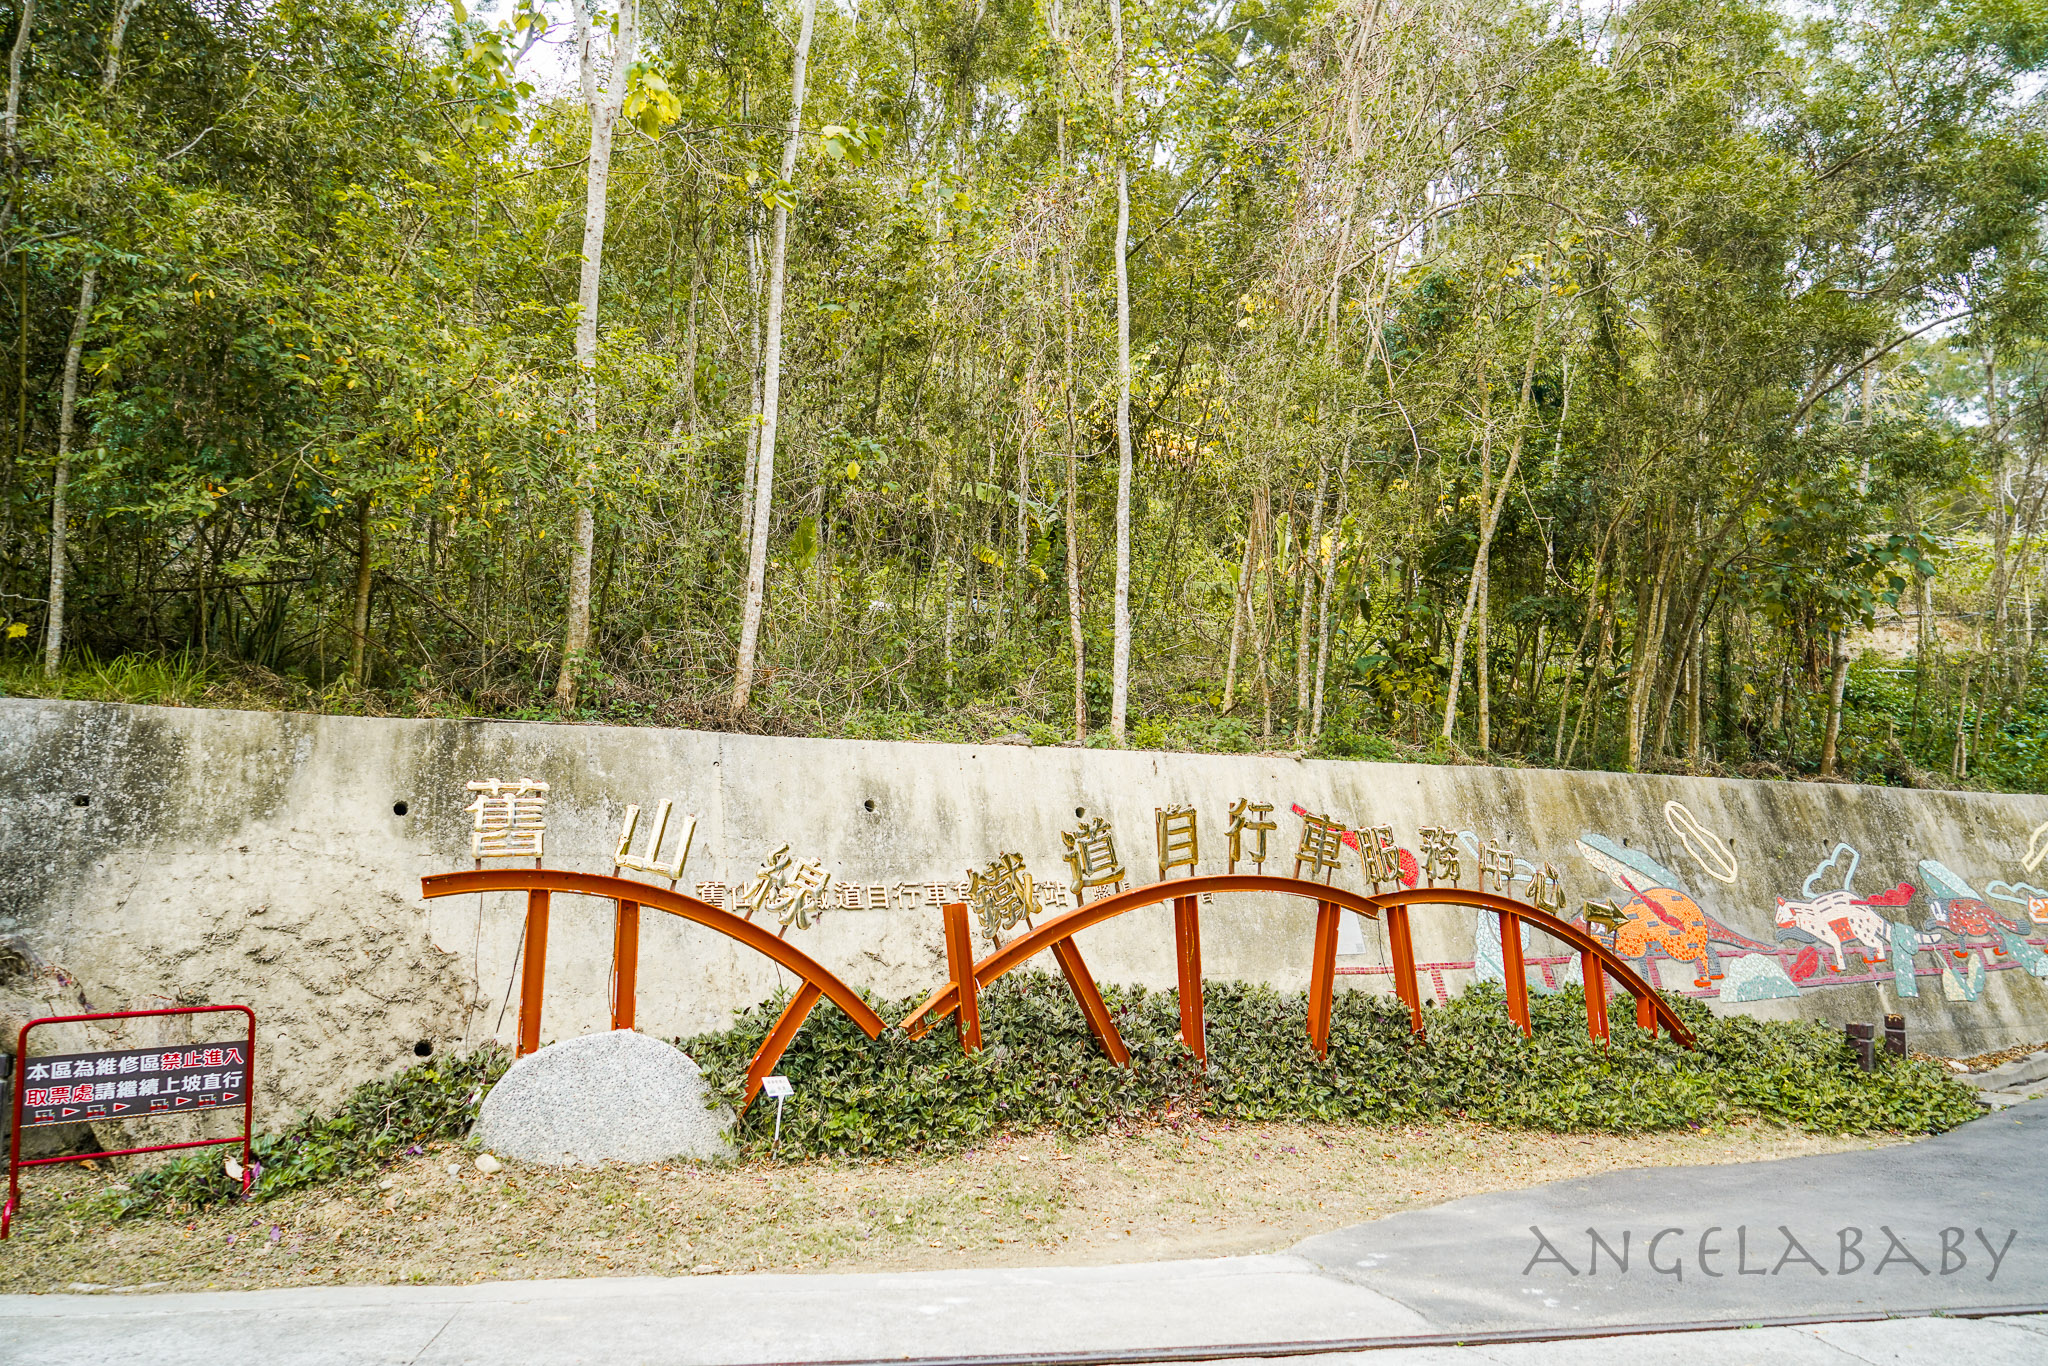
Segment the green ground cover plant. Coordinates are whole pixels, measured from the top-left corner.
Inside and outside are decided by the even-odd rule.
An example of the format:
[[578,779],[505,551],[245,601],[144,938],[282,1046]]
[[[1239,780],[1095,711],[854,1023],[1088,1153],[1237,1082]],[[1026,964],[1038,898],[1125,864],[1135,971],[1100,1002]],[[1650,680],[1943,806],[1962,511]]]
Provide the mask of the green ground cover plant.
[[[1671,1001],[1698,1037],[1695,1051],[1617,1020],[1610,1047],[1586,1037],[1582,993],[1575,987],[1533,999],[1534,1037],[1526,1040],[1507,1020],[1501,990],[1480,985],[1428,1013],[1428,1034],[1417,1041],[1399,1004],[1358,991],[1337,996],[1328,1059],[1319,1059],[1308,1044],[1303,997],[1252,984],[1210,983],[1205,992],[1209,1063],[1205,1072],[1180,1041],[1178,993],[1105,987],[1133,1064],[1124,1070],[1102,1056],[1062,981],[1042,974],[1014,974],[982,995],[983,1052],[963,1055],[950,1022],[915,1041],[894,1030],[871,1042],[837,1011],[815,1014],[778,1065],[796,1089],[784,1108],[779,1156],[908,1154],[958,1149],[1006,1132],[1096,1129],[1195,1114],[1251,1121],[1305,1120],[1383,1123],[1454,1117],[1512,1127],[1572,1131],[1645,1132],[1755,1117],[1824,1133],[1943,1131],[1979,1113],[1968,1089],[1931,1064],[1899,1060],[1861,1073],[1839,1031],[1820,1024],[1719,1017],[1685,997]],[[680,1041],[729,1102],[737,1099],[747,1062],[781,1007],[773,1000],[747,1013],[729,1030]],[[774,1107],[757,1103],[742,1120],[737,1137],[744,1153],[768,1153]],[[912,1002],[882,1012],[900,1019]]]
[[[1329,1057],[1319,1060],[1306,1040],[1304,998],[1257,985],[1212,982],[1205,991],[1209,1066],[1201,1069],[1180,1040],[1177,992],[1105,987],[1133,1063],[1122,1069],[1101,1055],[1063,983],[1042,973],[1015,973],[982,995],[983,1051],[964,1055],[949,1022],[917,1041],[894,1029],[871,1041],[837,1010],[814,1014],[778,1066],[795,1085],[776,1141],[773,1104],[757,1103],[740,1119],[735,1138],[744,1159],[794,1161],[827,1156],[891,1159],[958,1151],[1003,1134],[1096,1132],[1193,1118],[1381,1124],[1454,1119],[1536,1131],[1642,1133],[1757,1119],[1829,1134],[1942,1132],[1978,1114],[1970,1090],[1931,1063],[1889,1059],[1863,1074],[1839,1031],[1821,1024],[1717,1017],[1689,998],[1671,1001],[1698,1037],[1693,1051],[1618,1019],[1609,1047],[1588,1040],[1577,987],[1533,999],[1534,1038],[1524,1039],[1506,1019],[1501,990],[1480,985],[1429,1013],[1427,1037],[1415,1039],[1399,1004],[1361,992],[1341,993],[1334,1007]],[[465,1138],[487,1092],[511,1061],[495,1044],[361,1087],[339,1111],[258,1140],[259,1199],[370,1174],[433,1141]],[[138,1173],[108,1198],[126,1216],[195,1210],[236,1197],[214,1149]],[[743,1013],[731,1028],[676,1041],[704,1068],[716,1098],[737,1107],[747,1065],[784,1003],[777,998]],[[885,1018],[902,1019],[916,1002],[875,1002]]]

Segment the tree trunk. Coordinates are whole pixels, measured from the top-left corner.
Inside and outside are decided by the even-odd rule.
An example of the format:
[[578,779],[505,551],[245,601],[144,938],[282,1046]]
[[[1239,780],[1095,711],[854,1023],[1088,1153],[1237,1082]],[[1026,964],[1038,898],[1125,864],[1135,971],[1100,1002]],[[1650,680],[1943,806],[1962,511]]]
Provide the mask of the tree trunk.
[[[1622,513],[1618,513],[1604,534],[1598,550],[1588,593],[1581,633],[1565,672],[1565,684],[1561,696],[1553,748],[1553,762],[1562,766],[1565,759],[1565,722],[1573,691],[1572,680],[1599,618],[1598,604],[1602,577],[1605,571],[1609,543],[1619,527]],[[1574,726],[1574,740],[1578,729]]]
[[2009,564],[2011,521],[2007,506],[2009,474],[2006,442],[2003,435],[1996,351],[1988,346],[1983,355],[1987,412],[1987,427],[1993,446],[1994,467],[1993,510],[1993,572],[1991,584],[1993,596],[1992,630],[1987,655],[1986,702],[1990,700],[1991,686],[2005,671],[1991,668],[1990,661],[2005,654],[2010,575]]
[[352,637],[349,677],[350,688],[362,688],[366,678],[369,619],[373,581],[372,555],[373,549],[372,500],[367,494],[358,498],[357,511],[356,573],[351,624]]
[[1113,80],[1118,208],[1114,248],[1117,302],[1118,386],[1116,424],[1119,462],[1115,536],[1116,540],[1111,731],[1117,745],[1125,744],[1128,711],[1131,628],[1129,605],[1133,461],[1130,419],[1131,382],[1129,276],[1128,263],[1130,210],[1128,161],[1124,123],[1126,68],[1125,38],[1121,0],[1109,0],[1116,53]]
[[[1453,646],[1449,690],[1442,729],[1443,739],[1451,739],[1455,722],[1466,637],[1485,595],[1492,540],[1507,497],[1515,479],[1524,444],[1524,430],[1532,393],[1534,368],[1547,321],[1548,293],[1537,311],[1516,408],[1510,458],[1484,510],[1480,540],[1475,555],[1474,568]],[[1491,431],[1489,419],[1484,440],[1486,452],[1482,457],[1482,477],[1490,477],[1490,449]],[[1487,412],[1487,392],[1482,382],[1482,412]],[[1479,739],[1481,752],[1485,750],[1488,738],[1483,732]],[[1480,648],[1484,650],[1484,630],[1482,626]]]
[[[745,710],[750,699],[764,601],[769,532],[773,506],[775,450],[778,421],[788,210],[779,203],[773,217],[763,378],[760,442],[747,584],[732,705],[735,716]],[[792,108],[780,175],[785,183],[793,181],[800,145],[806,69],[816,12],[816,0],[802,0],[799,35],[792,64]]]
[[1061,55],[1055,122],[1061,181],[1059,270],[1061,280],[1063,340],[1063,401],[1066,433],[1065,470],[1065,547],[1068,620],[1073,662],[1074,736],[1077,743],[1086,741],[1088,725],[1085,683],[1084,638],[1077,521],[1078,431],[1075,397],[1076,376],[1074,327],[1075,299],[1072,259],[1072,205],[1073,187],[1064,106],[1064,81],[1067,57],[1060,0],[1052,0],[1047,11],[1048,30]]
[[1330,601],[1337,560],[1342,550],[1342,540],[1348,504],[1348,476],[1351,452],[1348,442],[1340,461],[1337,504],[1334,511],[1335,539],[1328,559],[1322,559],[1319,544],[1317,551],[1322,570],[1318,597],[1316,669],[1311,716],[1307,743],[1312,746],[1320,734],[1323,722],[1325,689],[1329,668],[1330,628]]
[[64,639],[68,511],[67,497],[81,355],[95,297],[97,267],[86,267],[63,366],[58,435],[58,457],[53,479],[49,575],[44,667],[46,677],[54,677],[58,672]]
[[1328,491],[1327,452],[1318,448],[1318,480],[1307,542],[1298,555],[1302,570],[1297,617],[1296,662],[1296,746],[1301,747],[1308,737],[1311,683],[1311,627],[1315,617],[1313,583],[1327,578],[1319,572],[1322,563],[1321,544],[1324,502]]
[[1968,731],[1969,698],[1974,657],[1966,655],[1961,677],[1956,714],[1956,723],[1950,763],[1951,778],[1961,780],[1967,775],[1969,750]]
[[[1068,620],[1073,659],[1074,737],[1077,742],[1086,741],[1088,726],[1085,683],[1085,658],[1077,519],[1078,431],[1075,402],[1074,307],[1071,225],[1063,225],[1061,264],[1063,303],[1063,397],[1066,427],[1064,524]],[[1065,119],[1061,114],[1059,128],[1062,163],[1066,161]]]
[[583,468],[578,473],[563,655],[554,699],[561,709],[575,707],[579,678],[591,645],[591,573],[594,544],[595,453],[598,429],[597,336],[610,162],[614,129],[628,88],[629,71],[637,55],[638,0],[628,0],[619,16],[613,45],[609,88],[601,91],[597,83],[597,34],[591,10],[580,0],[576,8],[580,87],[590,118],[586,182],[586,200],[574,354],[579,374],[579,425],[585,445]]
[[748,282],[750,357],[749,419],[746,440],[746,459],[741,492],[742,501],[740,527],[742,545],[751,550],[761,432],[759,418],[762,409],[763,349],[762,327],[765,310],[761,281],[762,268],[758,227],[750,222],[745,243]]
[[1248,515],[1238,578],[1233,596],[1233,617],[1222,699],[1221,712],[1228,715],[1234,705],[1240,649],[1251,606],[1254,537],[1257,533],[1257,505],[1255,501]]
[[1676,553],[1666,520],[1666,531],[1655,557],[1656,570],[1648,585],[1648,595],[1640,615],[1630,665],[1631,672],[1627,721],[1627,767],[1630,772],[1640,768],[1644,749],[1644,734],[1657,670],[1653,661],[1661,652],[1669,601],[1672,566]]
[[[44,663],[45,676],[56,676],[63,649],[67,570],[68,490],[71,448],[74,436],[79,370],[83,346],[95,302],[98,266],[92,263],[84,271],[62,372],[57,463],[53,478],[50,559]],[[119,0],[111,22],[100,87],[102,96],[110,95],[117,83],[125,31],[142,0]],[[18,108],[18,69],[32,16],[24,12],[23,24],[10,65],[10,85],[6,115],[6,134],[12,151]]]
[[28,47],[35,18],[35,0],[23,0],[16,38],[10,53],[8,84],[4,115],[4,134],[5,154],[10,173],[18,170],[18,114],[21,89],[21,71]]
[[1832,673],[1827,714],[1819,763],[1819,777],[1831,777],[1835,774],[1839,734],[1849,657],[1840,631],[1830,632]]

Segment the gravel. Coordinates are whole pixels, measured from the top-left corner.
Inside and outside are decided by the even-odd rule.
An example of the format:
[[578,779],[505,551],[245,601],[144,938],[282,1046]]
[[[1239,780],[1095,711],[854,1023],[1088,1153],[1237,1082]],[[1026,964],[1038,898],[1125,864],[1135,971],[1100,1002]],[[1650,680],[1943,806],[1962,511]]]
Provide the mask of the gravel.
[[716,1159],[733,1155],[726,1133],[733,1120],[730,1112],[706,1107],[707,1086],[698,1067],[686,1054],[661,1040],[627,1029],[580,1037],[553,1044],[517,1061],[485,1098],[473,1136],[498,1157],[551,1166],[592,1166],[611,1161],[645,1165],[675,1158]]

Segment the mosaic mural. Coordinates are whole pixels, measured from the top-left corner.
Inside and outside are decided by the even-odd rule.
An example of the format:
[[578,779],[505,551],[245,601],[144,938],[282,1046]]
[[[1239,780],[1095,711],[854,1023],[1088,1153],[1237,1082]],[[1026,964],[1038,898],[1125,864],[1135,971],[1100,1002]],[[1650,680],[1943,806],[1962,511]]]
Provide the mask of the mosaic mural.
[[[2002,878],[1972,882],[1940,859],[1922,856],[1873,878],[1860,848],[1840,841],[1793,886],[1784,887],[1769,907],[1748,905],[1734,887],[1742,870],[1732,850],[1680,802],[1663,808],[1671,839],[1654,853],[1599,831],[1584,831],[1574,843],[1582,870],[1598,874],[1614,891],[1608,902],[1587,901],[1577,919],[1660,989],[1705,999],[1754,1002],[1839,986],[1888,983],[1903,999],[1938,990],[1950,1002],[1976,1001],[1991,973],[2014,970],[2048,980],[2048,887]],[[1503,980],[1498,926],[1489,912],[1475,917],[1473,961],[1419,964],[1439,1000],[1449,1000],[1446,972],[1468,971],[1479,981]],[[1543,956],[1528,940],[1525,926],[1525,957],[1535,992],[1562,986],[1572,955]],[[2033,830],[2027,854],[2011,877],[2041,876],[2048,859],[2048,822]],[[1349,975],[1384,975],[1384,967],[1351,967]],[[1535,869],[1518,858],[1515,879],[1534,877]],[[1474,832],[1461,831],[1460,842],[1477,852]]]

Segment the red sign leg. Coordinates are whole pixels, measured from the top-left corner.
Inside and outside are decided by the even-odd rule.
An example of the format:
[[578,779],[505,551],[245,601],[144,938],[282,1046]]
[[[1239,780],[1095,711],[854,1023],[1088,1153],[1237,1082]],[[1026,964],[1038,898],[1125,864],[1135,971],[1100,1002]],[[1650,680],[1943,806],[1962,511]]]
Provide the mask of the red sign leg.
[[516,1056],[524,1056],[538,1050],[548,928],[550,892],[543,890],[529,891],[529,900],[521,969],[521,993]]
[[759,1092],[765,1078],[773,1073],[780,1058],[811,1011],[822,998],[822,991],[815,985],[806,980],[792,997],[758,1050],[748,1069],[747,1083],[742,1103],[743,1110],[750,1104]]
[[971,931],[967,904],[956,902],[945,904],[942,909],[944,933],[950,974],[958,992],[956,1025],[963,1050],[971,1054],[981,1048],[977,984],[974,970]]
[[1412,1032],[1419,1037],[1425,1033],[1418,975],[1407,906],[1394,906],[1384,910],[1397,995],[1409,1008]]
[[614,997],[612,1005],[612,1029],[634,1029],[637,989],[637,964],[640,916],[640,903],[621,899],[617,904],[614,952]]
[[1499,920],[1506,993],[1509,1017],[1527,1037],[1532,1033],[1525,964],[1521,944],[1521,918],[1510,913],[1500,913]]
[[1197,897],[1188,896],[1175,898],[1174,907],[1176,944],[1182,1033],[1184,1041],[1199,1061],[1206,1062],[1206,1051],[1199,910]]
[[1072,938],[1056,941],[1052,947],[1053,953],[1079,1004],[1091,1031],[1112,1061],[1121,1066],[1128,1066],[1130,1058],[1094,980]]
[[1342,909],[1333,902],[1319,901],[1315,931],[1314,950],[1309,987],[1307,1029],[1312,1044],[1319,1056],[1327,1056],[1334,991],[1336,949]]
[[1596,958],[1591,954],[1581,954],[1589,1037],[1597,1042],[1605,1043],[1609,1041],[1609,1028],[1607,1010],[1605,974]]
[[1654,1038],[1659,1030],[1654,998],[1649,996],[1638,997],[1636,1004],[1637,1024]]

